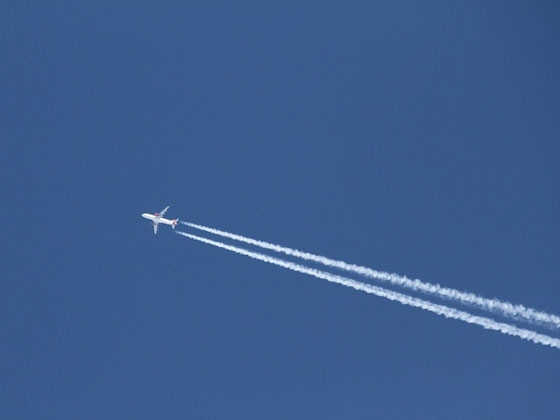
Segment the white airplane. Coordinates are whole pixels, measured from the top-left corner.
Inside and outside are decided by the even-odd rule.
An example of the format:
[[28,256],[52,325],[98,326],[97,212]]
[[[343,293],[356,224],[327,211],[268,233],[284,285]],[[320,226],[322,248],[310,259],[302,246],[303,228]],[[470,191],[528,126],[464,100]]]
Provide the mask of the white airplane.
[[169,208],[171,206],[167,206],[159,213],[155,213],[154,215],[147,213],[142,213],[142,217],[152,221],[154,232],[154,234],[157,234],[158,226],[161,223],[171,225],[174,230],[178,222],[178,219],[173,219],[171,220],[163,218],[163,216]]

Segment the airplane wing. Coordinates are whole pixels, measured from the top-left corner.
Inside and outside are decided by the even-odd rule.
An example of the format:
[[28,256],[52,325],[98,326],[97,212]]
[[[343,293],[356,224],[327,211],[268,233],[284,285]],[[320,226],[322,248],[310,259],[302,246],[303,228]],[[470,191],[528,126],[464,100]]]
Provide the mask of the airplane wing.
[[165,207],[160,213],[158,213],[157,217],[159,218],[163,217],[163,216],[169,208],[171,206],[169,206]]
[[154,223],[153,225],[154,233],[155,234],[157,234],[159,224]]

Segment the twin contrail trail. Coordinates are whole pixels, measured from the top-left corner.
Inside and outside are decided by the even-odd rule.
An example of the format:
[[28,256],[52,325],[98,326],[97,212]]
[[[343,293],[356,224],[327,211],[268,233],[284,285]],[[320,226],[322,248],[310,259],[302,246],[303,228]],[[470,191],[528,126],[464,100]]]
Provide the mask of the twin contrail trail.
[[361,282],[348,278],[273,257],[222,243],[183,232],[174,232],[198,241],[231,251],[238,254],[247,256],[251,258],[279,266],[295,271],[349,287],[395,301],[405,305],[416,307],[450,318],[481,326],[487,329],[518,337],[526,340],[560,349],[560,340],[549,336],[484,317],[475,315],[442,305],[429,302],[421,299],[385,289],[381,287]]
[[328,266],[383,281],[415,291],[425,293],[487,311],[516,319],[521,319],[528,322],[551,328],[560,328],[560,317],[520,305],[494,299],[484,298],[473,293],[465,292],[422,281],[417,279],[410,279],[404,276],[376,270],[366,267],[348,263],[341,261],[258,240],[216,229],[192,223],[180,221],[181,223],[189,227],[270,250]]

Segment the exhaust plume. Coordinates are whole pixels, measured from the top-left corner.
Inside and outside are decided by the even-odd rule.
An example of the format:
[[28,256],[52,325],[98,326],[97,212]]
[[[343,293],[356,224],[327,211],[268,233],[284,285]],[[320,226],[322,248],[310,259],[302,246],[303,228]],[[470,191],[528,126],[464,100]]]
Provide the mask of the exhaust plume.
[[515,336],[536,343],[560,349],[560,340],[549,336],[484,317],[475,315],[439,304],[435,304],[421,299],[385,289],[378,286],[364,283],[348,278],[336,275],[277,258],[211,240],[183,232],[174,232],[188,238],[231,251],[235,253],[302,273],[362,291],[410,306],[417,307],[448,318],[457,319],[472,324],[478,325],[486,329],[498,331],[504,334]]
[[405,276],[376,270],[366,267],[340,261],[263,241],[257,240],[220,230],[192,223],[180,221],[181,223],[189,227],[259,247],[317,263],[330,267],[358,274],[412,290],[418,292],[436,296],[443,299],[454,301],[473,307],[504,316],[551,328],[560,328],[560,317],[541,311],[526,307],[522,305],[499,300],[495,298],[491,299],[479,296],[473,293],[461,291],[422,281],[418,279],[410,279]]

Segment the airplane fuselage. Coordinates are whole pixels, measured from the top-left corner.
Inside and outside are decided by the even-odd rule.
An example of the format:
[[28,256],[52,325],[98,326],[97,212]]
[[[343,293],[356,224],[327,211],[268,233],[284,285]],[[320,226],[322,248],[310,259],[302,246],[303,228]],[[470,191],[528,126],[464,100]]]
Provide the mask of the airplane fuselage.
[[158,219],[157,216],[148,213],[144,213],[143,212],[142,217],[152,221],[152,222],[157,223],[162,223],[168,225],[174,226],[176,223],[176,221],[167,219],[162,217]]

